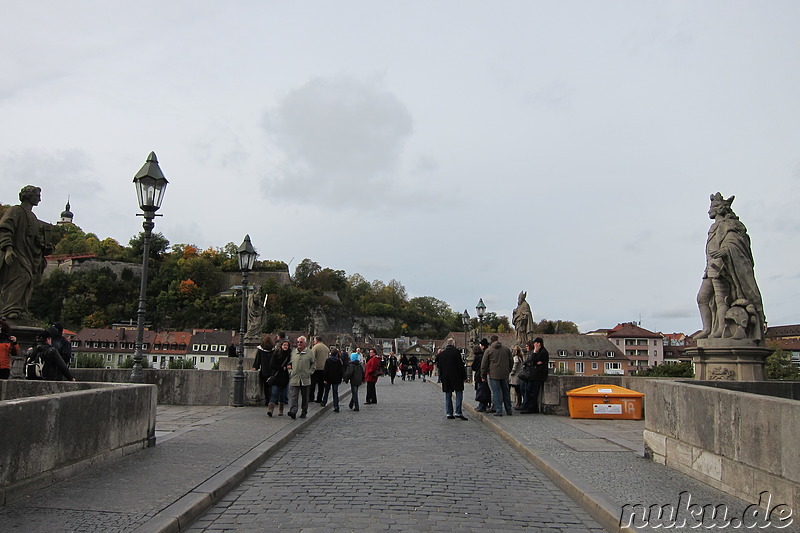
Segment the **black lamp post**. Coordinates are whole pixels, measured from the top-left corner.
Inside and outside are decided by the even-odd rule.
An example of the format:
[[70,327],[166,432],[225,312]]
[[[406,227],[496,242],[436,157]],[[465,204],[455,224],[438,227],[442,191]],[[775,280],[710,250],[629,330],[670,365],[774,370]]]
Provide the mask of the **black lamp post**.
[[467,356],[468,342],[468,332],[470,320],[470,317],[466,309],[465,310],[461,317],[462,319],[462,324],[464,328],[465,341],[464,342],[464,351],[465,361]]
[[480,298],[476,308],[479,320],[479,342],[482,338],[482,322],[486,307],[481,298]]
[[233,407],[239,407],[244,406],[245,388],[245,377],[243,369],[244,349],[244,340],[247,314],[248,276],[249,271],[253,268],[257,255],[252,245],[249,234],[247,234],[237,252],[238,256],[239,266],[242,273],[242,301],[240,323],[239,340],[237,349],[238,361],[237,368],[234,377],[234,390]]
[[143,383],[142,360],[143,356],[142,352],[146,309],[146,292],[148,277],[148,268],[150,241],[154,224],[154,217],[159,216],[155,212],[160,208],[168,181],[164,176],[159,166],[155,153],[151,152],[143,166],[135,176],[133,180],[136,188],[139,205],[143,213],[136,215],[144,217],[143,227],[144,231],[142,269],[138,310],[137,315],[137,332],[134,356],[134,364],[130,379],[132,383]]
[[464,351],[463,360],[467,374],[469,379],[471,368],[467,367],[468,351],[468,332],[470,320],[470,317],[466,309],[465,310],[461,317],[464,330]]

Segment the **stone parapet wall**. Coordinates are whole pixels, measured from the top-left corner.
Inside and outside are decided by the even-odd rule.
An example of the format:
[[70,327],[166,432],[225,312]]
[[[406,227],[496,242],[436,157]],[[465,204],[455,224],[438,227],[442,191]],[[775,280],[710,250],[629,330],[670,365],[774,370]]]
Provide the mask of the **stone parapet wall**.
[[[143,383],[156,385],[158,389],[157,402],[163,405],[204,405],[223,406],[232,405],[234,371],[208,370],[167,370],[143,369]],[[129,383],[131,373],[131,369],[87,369],[81,368],[70,370],[78,381],[114,383]],[[252,366],[245,363],[245,405],[258,405],[264,403],[264,395],[261,390],[257,372],[246,370]],[[223,358],[234,363],[237,358]]]
[[0,444],[0,504],[6,503],[82,471],[95,464],[101,464],[155,444],[156,404],[156,390],[153,386],[109,384],[13,380],[0,380]]
[[[768,491],[772,497],[772,505],[787,504],[796,510],[800,508],[800,428],[800,401],[699,385],[688,382],[646,380],[644,392],[649,406],[645,421],[644,441],[647,455],[656,461],[747,501],[758,503],[760,492]],[[759,392],[763,392],[764,382],[758,382]]]

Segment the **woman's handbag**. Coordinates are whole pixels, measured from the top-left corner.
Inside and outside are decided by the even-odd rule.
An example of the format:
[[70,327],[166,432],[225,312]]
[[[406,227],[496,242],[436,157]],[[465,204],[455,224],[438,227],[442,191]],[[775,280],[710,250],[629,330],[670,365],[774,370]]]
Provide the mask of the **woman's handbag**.
[[270,375],[265,381],[267,386],[271,386],[274,384],[276,377],[276,375],[272,374],[274,375]]
[[532,376],[531,377],[531,372],[529,367],[525,364],[522,369],[518,372],[517,377],[519,380],[524,381],[530,381]]
[[481,381],[478,385],[476,392],[475,401],[484,404],[488,404],[491,400],[491,393],[488,385],[485,381]]

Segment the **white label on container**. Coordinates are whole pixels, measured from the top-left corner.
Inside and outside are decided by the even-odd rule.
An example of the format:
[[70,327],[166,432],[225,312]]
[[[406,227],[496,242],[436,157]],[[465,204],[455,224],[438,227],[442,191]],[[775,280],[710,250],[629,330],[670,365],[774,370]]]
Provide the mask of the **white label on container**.
[[607,388],[600,388],[602,389],[598,389],[598,393],[613,393],[613,389]]
[[593,414],[622,414],[622,405],[618,404],[593,404]]

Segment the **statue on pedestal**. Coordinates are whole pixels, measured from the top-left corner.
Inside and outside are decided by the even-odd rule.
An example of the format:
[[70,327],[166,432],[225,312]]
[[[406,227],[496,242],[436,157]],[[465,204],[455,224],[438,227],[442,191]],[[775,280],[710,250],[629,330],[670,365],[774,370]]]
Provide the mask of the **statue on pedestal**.
[[54,249],[51,236],[52,226],[37,219],[31,210],[41,202],[41,188],[29,185],[22,188],[19,194],[20,204],[9,208],[0,221],[0,316],[9,319],[23,319],[29,316],[28,307],[32,292],[33,285],[39,281],[46,265],[45,255],[51,254]]
[[753,258],[747,229],[732,210],[731,205],[735,197],[724,199],[719,192],[710,197],[711,205],[708,214],[714,222],[709,230],[706,246],[706,266],[697,300],[704,329],[694,339],[732,339],[737,340],[750,339],[757,345],[763,341],[766,328],[766,324],[761,295],[755,279]]
[[529,304],[526,300],[527,293],[523,290],[518,297],[518,305],[514,310],[512,316],[512,320],[516,336],[515,344],[524,350],[528,341],[533,339],[535,324],[533,314]]
[[267,298],[264,295],[261,287],[255,287],[249,293],[247,297],[247,328],[245,336],[245,340],[257,344],[261,338],[264,321],[264,313]]

